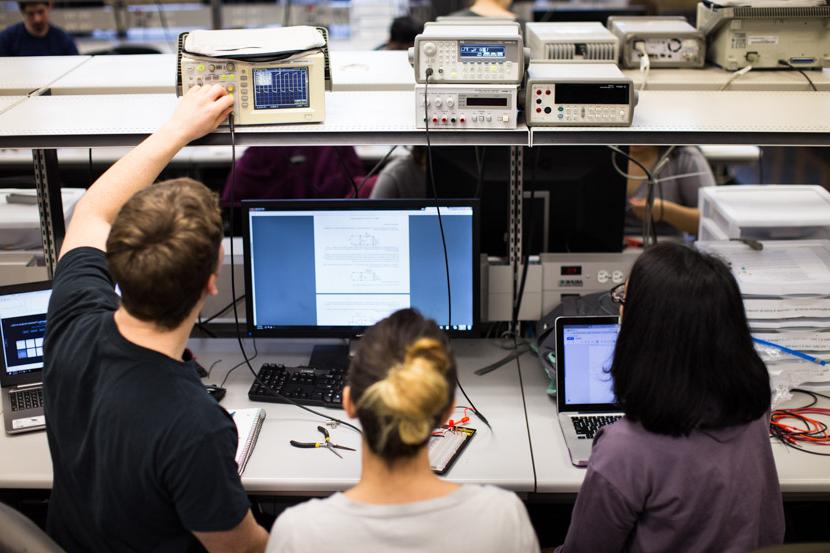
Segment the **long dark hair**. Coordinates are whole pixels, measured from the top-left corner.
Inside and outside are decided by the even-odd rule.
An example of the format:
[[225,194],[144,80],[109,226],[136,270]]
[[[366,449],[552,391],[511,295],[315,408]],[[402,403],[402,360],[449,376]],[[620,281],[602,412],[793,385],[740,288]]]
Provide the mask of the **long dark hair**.
[[641,423],[648,431],[675,436],[686,435],[695,429],[719,428],[746,423],[758,418],[770,408],[771,393],[768,372],[753,346],[738,285],[725,263],[717,258],[678,244],[663,243],[654,246],[639,257],[630,274],[621,326],[611,369],[616,397],[628,417]]

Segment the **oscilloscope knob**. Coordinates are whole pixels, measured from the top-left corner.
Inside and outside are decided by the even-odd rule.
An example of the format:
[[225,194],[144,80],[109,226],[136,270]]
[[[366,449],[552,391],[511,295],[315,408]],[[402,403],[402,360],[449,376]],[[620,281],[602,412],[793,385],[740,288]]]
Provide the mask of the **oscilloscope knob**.
[[435,44],[431,42],[428,42],[424,45],[423,49],[424,53],[428,56],[434,56],[437,50]]

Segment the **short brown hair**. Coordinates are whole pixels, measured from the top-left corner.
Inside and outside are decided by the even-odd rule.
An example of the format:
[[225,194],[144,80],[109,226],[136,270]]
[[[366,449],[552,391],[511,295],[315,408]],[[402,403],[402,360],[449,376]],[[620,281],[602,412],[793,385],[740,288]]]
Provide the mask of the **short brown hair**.
[[200,299],[210,275],[217,271],[219,248],[223,234],[222,221],[217,196],[202,184],[191,179],[181,178],[158,183],[137,193],[129,199],[119,212],[112,226],[107,242],[107,260],[110,272],[120,287],[123,307],[132,315],[141,320],[151,322],[164,329],[173,329],[183,321]]

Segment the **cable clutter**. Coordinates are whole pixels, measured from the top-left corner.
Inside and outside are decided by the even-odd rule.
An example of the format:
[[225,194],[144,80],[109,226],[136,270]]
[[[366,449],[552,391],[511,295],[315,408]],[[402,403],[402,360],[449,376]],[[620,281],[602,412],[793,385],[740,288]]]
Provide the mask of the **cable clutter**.
[[[830,456],[830,448],[826,451],[818,451],[804,448],[808,445],[819,446],[830,446],[830,408],[824,408],[816,407],[819,397],[830,400],[830,396],[818,392],[795,388],[790,391],[808,395],[812,400],[805,406],[793,408],[780,408],[772,411],[770,422],[770,436],[787,447],[813,455]],[[826,417],[826,422],[817,417]]]

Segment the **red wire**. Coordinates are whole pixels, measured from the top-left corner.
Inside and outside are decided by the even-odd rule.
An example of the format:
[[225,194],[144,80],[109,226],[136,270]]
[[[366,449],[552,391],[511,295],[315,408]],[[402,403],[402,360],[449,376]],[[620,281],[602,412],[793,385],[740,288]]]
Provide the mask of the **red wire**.
[[[792,409],[779,409],[772,412],[770,424],[776,429],[771,435],[778,437],[790,444],[803,443],[826,446],[830,446],[830,430],[829,425],[807,415],[817,415],[830,417],[830,408],[805,407]],[[793,420],[801,424],[798,426],[784,422]]]

